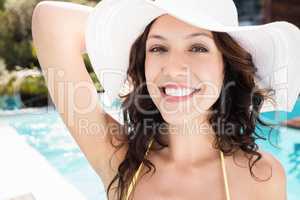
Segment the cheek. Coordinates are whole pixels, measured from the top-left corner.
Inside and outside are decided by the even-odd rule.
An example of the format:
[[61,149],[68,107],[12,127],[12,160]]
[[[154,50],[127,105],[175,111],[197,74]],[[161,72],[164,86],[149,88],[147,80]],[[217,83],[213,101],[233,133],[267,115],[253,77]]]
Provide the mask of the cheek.
[[201,62],[197,61],[195,61],[190,65],[194,66],[192,68],[195,74],[200,78],[202,78],[199,80],[208,80],[217,81],[219,78],[223,73],[223,64],[222,60],[215,58],[208,57],[206,58],[201,59]]
[[155,81],[155,80],[158,76],[161,70],[160,67],[161,65],[156,61],[152,59],[147,59],[147,58],[146,56],[145,63],[145,77],[147,82],[150,81],[148,82],[153,81],[151,82]]
[[157,86],[159,75],[161,70],[160,67],[162,65],[160,65],[152,60],[152,61],[146,59],[145,62],[145,76],[147,88],[149,93],[151,97],[155,104],[156,100],[156,97],[160,96],[157,94],[161,92],[158,89],[158,84]]
[[210,59],[212,58],[205,60],[204,59],[200,62],[193,64],[193,72],[198,78],[201,83],[205,86],[207,90],[205,91],[209,94],[214,95],[218,95],[219,92],[222,86],[223,80],[223,72],[224,68],[222,60],[221,59],[221,63],[218,59]]

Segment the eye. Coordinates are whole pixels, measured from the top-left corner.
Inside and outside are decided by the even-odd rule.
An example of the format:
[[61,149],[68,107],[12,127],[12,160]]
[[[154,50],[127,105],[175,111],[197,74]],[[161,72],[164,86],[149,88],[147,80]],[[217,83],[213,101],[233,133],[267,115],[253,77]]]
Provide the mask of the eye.
[[161,47],[154,47],[150,49],[149,52],[161,52],[161,51],[165,52],[167,50],[165,48]]
[[[198,46],[193,46],[191,51],[193,51],[195,49],[194,53],[195,52],[208,52],[208,50],[204,47],[197,45]],[[163,47],[156,46],[158,47],[154,47],[149,50],[149,52],[155,52],[153,53],[158,52],[166,52],[167,50]]]
[[192,49],[196,49],[196,52],[200,52],[198,51],[203,52],[208,52],[208,51],[205,47],[199,46],[193,46]]

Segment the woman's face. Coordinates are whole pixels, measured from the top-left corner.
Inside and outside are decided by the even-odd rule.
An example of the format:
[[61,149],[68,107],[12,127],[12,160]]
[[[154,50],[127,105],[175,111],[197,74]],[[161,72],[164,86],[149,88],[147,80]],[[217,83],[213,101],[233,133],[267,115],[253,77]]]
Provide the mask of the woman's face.
[[[195,117],[205,119],[207,111],[215,102],[218,98],[220,93],[223,81],[223,62],[222,55],[214,42],[212,33],[207,30],[198,28],[185,23],[169,15],[162,15],[153,24],[148,35],[146,43],[145,73],[147,88],[152,99],[167,123],[174,124],[182,124],[184,120],[189,120]],[[161,87],[166,87],[165,93],[160,90]]]

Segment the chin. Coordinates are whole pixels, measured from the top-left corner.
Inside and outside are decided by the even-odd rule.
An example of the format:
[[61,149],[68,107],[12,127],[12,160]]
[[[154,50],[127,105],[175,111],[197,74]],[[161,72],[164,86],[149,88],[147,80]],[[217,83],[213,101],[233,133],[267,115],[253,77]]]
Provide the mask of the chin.
[[178,115],[164,115],[162,114],[163,119],[169,124],[174,125],[178,125],[183,124],[183,117],[179,117]]
[[167,113],[161,112],[161,114],[164,120],[169,124],[175,125],[179,125],[183,124],[188,121],[190,121],[196,118],[201,117],[201,114],[199,113],[188,114],[187,112],[179,112]]

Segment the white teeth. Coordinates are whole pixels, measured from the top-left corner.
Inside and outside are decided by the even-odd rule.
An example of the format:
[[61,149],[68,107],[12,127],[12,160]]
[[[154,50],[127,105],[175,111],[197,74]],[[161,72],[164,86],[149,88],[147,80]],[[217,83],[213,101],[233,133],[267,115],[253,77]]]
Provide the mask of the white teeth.
[[189,95],[196,90],[194,89],[184,88],[180,89],[170,88],[165,88],[165,93],[170,96],[185,96]]

